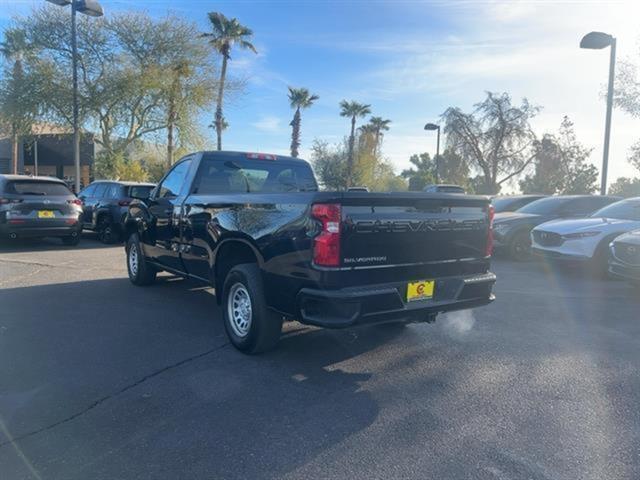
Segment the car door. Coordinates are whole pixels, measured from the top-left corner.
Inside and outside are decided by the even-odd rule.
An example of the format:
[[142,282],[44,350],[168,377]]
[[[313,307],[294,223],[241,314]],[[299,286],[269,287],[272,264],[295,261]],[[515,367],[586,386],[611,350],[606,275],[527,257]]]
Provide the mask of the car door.
[[90,228],[96,228],[97,211],[100,206],[100,202],[106,191],[108,186],[108,184],[104,182],[99,182],[96,186],[92,196],[88,198],[87,207],[85,214]]
[[182,205],[187,188],[186,183],[193,158],[189,157],[176,164],[165,176],[159,185],[154,191],[148,202],[152,225],[149,234],[145,240],[144,248],[146,255],[156,262],[173,270],[184,272],[179,253],[180,245],[180,218]]

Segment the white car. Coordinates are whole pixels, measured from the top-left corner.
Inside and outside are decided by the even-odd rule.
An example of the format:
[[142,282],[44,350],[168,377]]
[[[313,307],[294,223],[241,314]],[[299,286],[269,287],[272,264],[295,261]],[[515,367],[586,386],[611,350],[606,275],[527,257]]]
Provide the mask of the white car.
[[640,197],[636,197],[619,201],[609,205],[597,211],[586,218],[550,221],[533,228],[531,235],[532,247],[534,253],[545,257],[562,260],[589,261],[593,263],[596,268],[606,268],[609,243],[616,237],[632,230],[640,228]]

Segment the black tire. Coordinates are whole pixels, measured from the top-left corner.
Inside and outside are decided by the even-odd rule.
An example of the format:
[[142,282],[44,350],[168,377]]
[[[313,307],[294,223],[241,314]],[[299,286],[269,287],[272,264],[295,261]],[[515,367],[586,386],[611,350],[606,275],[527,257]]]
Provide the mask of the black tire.
[[147,262],[143,254],[137,233],[133,233],[128,239],[125,251],[126,251],[126,259],[128,275],[132,284],[139,286],[147,286],[153,284],[156,278],[157,270]]
[[67,246],[76,246],[79,244],[80,240],[80,233],[78,232],[77,234],[72,236],[73,235],[62,237],[61,236],[62,243]]
[[517,261],[528,261],[531,257],[531,242],[529,232],[525,231],[521,231],[514,234],[514,235],[509,244],[509,257]]
[[104,215],[99,218],[96,228],[97,235],[100,242],[108,245],[116,243],[121,240],[117,230],[117,229],[110,216]]
[[[256,264],[240,264],[231,269],[224,282],[222,304],[224,326],[229,339],[235,348],[243,352],[252,354],[264,352],[273,348],[277,344],[281,334],[283,317],[267,307],[260,270]],[[245,316],[248,305],[248,320],[242,318],[244,308]]]

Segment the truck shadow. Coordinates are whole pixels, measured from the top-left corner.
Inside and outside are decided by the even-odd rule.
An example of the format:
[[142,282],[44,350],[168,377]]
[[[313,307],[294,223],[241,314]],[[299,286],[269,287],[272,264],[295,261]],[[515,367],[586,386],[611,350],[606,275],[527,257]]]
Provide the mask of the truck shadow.
[[[153,288],[133,288],[125,278],[5,289],[0,290],[0,303],[3,307],[0,385],[0,419],[35,469],[46,465],[47,471],[57,478],[119,478],[123,476],[164,476],[178,449],[191,460],[182,472],[188,478],[276,478],[297,468],[368,427],[378,417],[378,403],[362,385],[371,377],[367,370],[347,371],[343,363],[377,348],[403,333],[390,325],[354,330],[328,331],[289,324],[277,350],[260,356],[246,356],[234,350],[227,342],[214,295],[194,282],[163,275]],[[24,463],[16,454],[6,435],[0,435],[0,463],[7,466],[10,478],[21,476]]]

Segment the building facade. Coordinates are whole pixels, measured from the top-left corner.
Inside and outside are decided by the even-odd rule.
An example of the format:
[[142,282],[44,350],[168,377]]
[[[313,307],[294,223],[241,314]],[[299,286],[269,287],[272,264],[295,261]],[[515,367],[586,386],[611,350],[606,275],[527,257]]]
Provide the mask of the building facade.
[[[73,133],[35,133],[29,136],[21,138],[18,155],[18,173],[36,175],[53,176],[64,180],[71,184],[75,183],[75,170],[73,152]],[[93,169],[96,150],[93,134],[82,133],[80,147],[81,185],[88,185],[93,177]],[[1,138],[0,143],[0,173],[11,173],[11,138]]]

